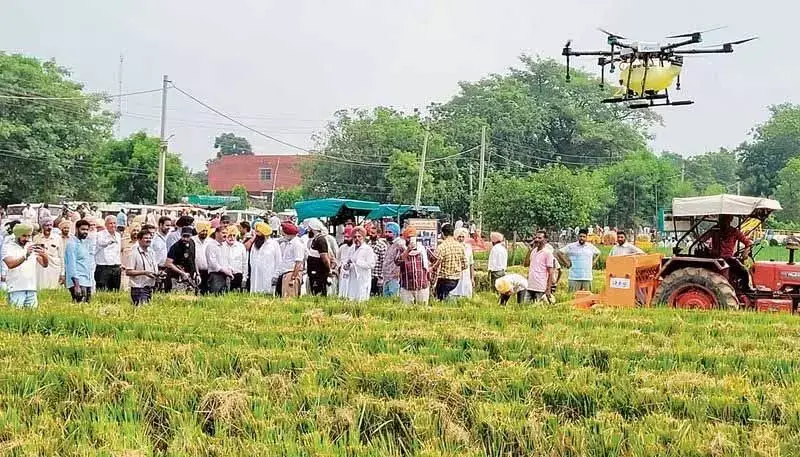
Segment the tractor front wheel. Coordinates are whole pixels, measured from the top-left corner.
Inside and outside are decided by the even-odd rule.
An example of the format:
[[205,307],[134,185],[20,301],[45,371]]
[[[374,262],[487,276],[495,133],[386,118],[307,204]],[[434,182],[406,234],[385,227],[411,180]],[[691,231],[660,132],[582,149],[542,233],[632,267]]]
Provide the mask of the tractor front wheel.
[[688,267],[674,271],[666,277],[656,291],[654,298],[655,302],[664,304],[670,307],[690,309],[739,309],[739,302],[736,297],[735,290],[724,276],[706,269],[693,267]]

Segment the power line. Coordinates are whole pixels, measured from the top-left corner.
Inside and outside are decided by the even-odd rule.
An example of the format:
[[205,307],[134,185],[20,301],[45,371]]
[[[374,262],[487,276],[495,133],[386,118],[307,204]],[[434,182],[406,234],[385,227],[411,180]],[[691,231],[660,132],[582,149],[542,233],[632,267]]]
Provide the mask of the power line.
[[176,90],[185,96],[208,109],[213,112],[250,131],[266,138],[292,148],[305,152],[311,153],[312,151],[285,141],[279,139],[253,128],[242,122],[228,115],[206,103],[187,92],[181,89],[173,83],[170,85]]
[[56,97],[33,95],[12,95],[0,94],[0,98],[30,100],[53,101],[78,100],[85,100],[89,97],[94,96],[105,98],[114,98],[131,96],[157,92],[162,89],[154,89],[152,90],[146,90],[126,93],[113,95],[103,94],[86,94],[82,96],[72,97]]
[[[77,166],[97,168],[101,168],[112,171],[123,171],[145,175],[150,175],[153,173],[145,168],[133,167],[129,167],[121,165],[109,164],[104,164],[100,165],[90,161],[64,157],[58,157],[58,159],[71,161],[73,166]],[[35,161],[52,162],[52,159],[30,157],[29,152],[14,150],[0,148],[0,154],[1,154],[7,157],[20,158],[28,158]]]
[[[53,159],[32,157],[31,156],[5,152],[0,152],[0,156],[37,162],[46,163],[52,163]],[[98,168],[105,168],[107,167],[102,167],[96,164],[82,163],[72,158],[72,163],[67,165],[86,171],[98,171]],[[127,174],[141,176],[152,176],[154,172],[149,173],[145,172],[131,171],[121,167],[120,169],[111,171]],[[3,149],[2,151],[9,151]]]

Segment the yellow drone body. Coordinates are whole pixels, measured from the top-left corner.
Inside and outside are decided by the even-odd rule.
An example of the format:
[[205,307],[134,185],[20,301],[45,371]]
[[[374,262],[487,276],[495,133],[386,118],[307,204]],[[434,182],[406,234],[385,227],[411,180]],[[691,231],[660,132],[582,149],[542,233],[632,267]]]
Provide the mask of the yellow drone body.
[[629,89],[638,95],[642,95],[645,92],[658,92],[670,87],[681,72],[681,66],[665,62],[663,66],[650,66],[646,67],[640,63],[636,63],[632,65],[622,65],[619,82],[622,87],[622,91]]

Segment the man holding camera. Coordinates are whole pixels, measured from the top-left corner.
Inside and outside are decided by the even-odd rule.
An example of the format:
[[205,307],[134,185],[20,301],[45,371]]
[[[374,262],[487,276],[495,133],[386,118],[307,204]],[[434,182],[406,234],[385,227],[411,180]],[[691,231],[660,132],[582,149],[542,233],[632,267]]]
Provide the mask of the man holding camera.
[[33,244],[30,239],[33,231],[33,226],[26,223],[14,225],[13,232],[14,240],[5,245],[3,262],[8,269],[6,279],[9,303],[18,308],[36,308],[38,305],[36,277],[37,264],[45,268],[48,266],[48,257],[43,246]]

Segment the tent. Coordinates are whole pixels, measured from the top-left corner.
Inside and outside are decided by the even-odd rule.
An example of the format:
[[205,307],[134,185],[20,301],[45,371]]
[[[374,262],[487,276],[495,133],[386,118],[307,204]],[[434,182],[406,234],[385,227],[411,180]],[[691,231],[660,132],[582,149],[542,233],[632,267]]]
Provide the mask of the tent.
[[302,221],[308,218],[315,217],[319,218],[323,217],[332,219],[332,222],[337,223],[339,219],[354,218],[358,216],[365,216],[375,209],[379,207],[379,203],[368,201],[330,198],[314,200],[301,201],[294,204],[298,220]]
[[404,216],[422,213],[437,213],[442,212],[438,206],[421,206],[417,207],[410,205],[386,204],[382,204],[370,212],[366,217],[371,220],[379,220],[385,218],[390,218],[395,219],[404,217]]

